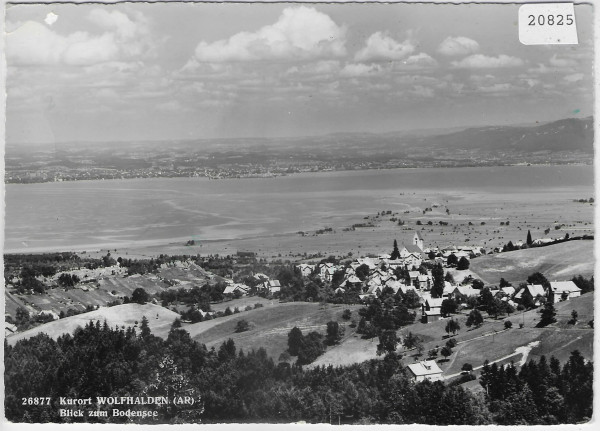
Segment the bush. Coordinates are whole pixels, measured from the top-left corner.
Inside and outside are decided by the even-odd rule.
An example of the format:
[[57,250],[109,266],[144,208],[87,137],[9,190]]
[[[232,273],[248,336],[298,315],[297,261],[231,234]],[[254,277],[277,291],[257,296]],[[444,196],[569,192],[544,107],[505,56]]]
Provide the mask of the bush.
[[512,322],[507,320],[507,321],[504,322],[504,327],[505,329],[509,329],[512,328]]
[[250,329],[250,325],[248,321],[241,319],[243,320],[238,321],[235,328],[235,332],[238,333],[244,332],[249,330]]
[[253,307],[249,305],[245,307],[245,311],[249,311],[253,309]]
[[264,305],[261,303],[255,303],[254,305],[254,309],[262,308]]
[[457,343],[456,339],[452,338],[451,338],[446,342],[446,346],[450,349],[456,347]]
[[342,314],[342,318],[345,320],[350,320],[352,315],[351,310],[347,309],[345,309]]

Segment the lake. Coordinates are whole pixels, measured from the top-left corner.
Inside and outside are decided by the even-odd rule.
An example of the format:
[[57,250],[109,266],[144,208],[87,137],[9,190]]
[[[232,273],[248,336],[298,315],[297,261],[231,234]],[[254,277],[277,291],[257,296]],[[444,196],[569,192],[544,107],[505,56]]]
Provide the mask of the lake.
[[407,208],[405,195],[443,193],[459,195],[469,193],[528,195],[540,193],[573,192],[573,198],[586,198],[593,195],[594,166],[509,166],[511,167],[406,169],[327,172],[272,178],[210,180],[206,178],[172,178],[63,182],[32,184],[6,184],[5,252],[54,251],[128,247],[135,245],[167,243],[192,239],[199,241],[242,238],[317,229],[327,226],[339,226],[379,210],[401,210]]

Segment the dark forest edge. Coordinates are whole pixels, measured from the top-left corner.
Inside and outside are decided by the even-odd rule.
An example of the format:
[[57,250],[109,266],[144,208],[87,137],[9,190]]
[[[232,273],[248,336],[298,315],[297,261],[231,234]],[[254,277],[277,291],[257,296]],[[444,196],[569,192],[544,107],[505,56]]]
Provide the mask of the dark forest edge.
[[[9,421],[30,423],[61,422],[212,423],[293,422],[361,424],[380,423],[410,424],[417,423],[438,425],[459,424],[467,425],[490,424],[512,425],[579,423],[589,421],[592,415],[593,363],[586,360],[575,350],[564,365],[552,356],[548,364],[544,356],[538,361],[531,360],[518,371],[515,366],[484,365],[480,381],[486,392],[474,394],[453,383],[423,381],[417,384],[410,379],[401,363],[401,354],[389,353],[381,360],[373,360],[345,367],[316,367],[309,370],[282,360],[276,364],[262,348],[248,352],[238,351],[232,339],[211,350],[191,339],[187,331],[173,326],[166,340],[153,336],[144,317],[138,334],[133,328],[111,328],[105,323],[91,322],[71,335],[63,335],[55,341],[43,334],[10,346],[5,341],[5,414]],[[125,406],[137,411],[155,411],[157,417],[143,419],[111,416],[112,405],[98,403],[97,397],[116,397],[191,397],[195,405],[166,404]],[[108,417],[60,417],[60,410],[71,408],[60,404],[60,397],[92,400],[86,411],[108,411]],[[50,405],[22,405],[31,396],[51,398]]]

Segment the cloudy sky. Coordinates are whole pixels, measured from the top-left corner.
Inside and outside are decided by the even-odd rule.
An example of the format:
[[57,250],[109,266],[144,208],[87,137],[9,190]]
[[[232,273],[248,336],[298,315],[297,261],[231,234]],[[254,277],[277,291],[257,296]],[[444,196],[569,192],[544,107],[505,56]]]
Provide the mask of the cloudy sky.
[[252,4],[120,4],[111,6],[94,4],[90,5],[17,5],[8,8],[6,16],[7,88],[7,142],[113,141],[258,136],[295,136],[362,131],[370,132],[534,122],[592,115],[592,7],[576,6],[579,45],[547,46],[523,46],[518,40],[517,5],[498,5],[348,4],[344,5]]

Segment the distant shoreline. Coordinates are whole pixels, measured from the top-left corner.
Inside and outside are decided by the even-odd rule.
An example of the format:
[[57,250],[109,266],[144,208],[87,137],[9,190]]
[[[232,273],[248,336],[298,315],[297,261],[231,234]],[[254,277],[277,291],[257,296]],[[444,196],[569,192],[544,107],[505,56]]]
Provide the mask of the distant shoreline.
[[[212,180],[240,180],[263,179],[271,179],[301,175],[311,175],[324,173],[341,172],[356,172],[390,170],[433,169],[452,169],[508,167],[531,166],[531,167],[554,166],[593,166],[593,155],[589,163],[578,162],[530,163],[500,163],[488,164],[484,163],[472,164],[441,165],[435,162],[431,164],[416,164],[413,166],[389,166],[367,167],[348,169],[319,169],[315,171],[303,170],[296,172],[271,172],[263,174],[235,175],[227,175],[219,176],[219,174],[211,175],[191,175],[187,174],[127,176],[115,177],[81,178],[66,178],[41,180],[23,181],[18,181],[6,179],[9,174],[7,170],[5,173],[5,185],[23,185],[68,182],[99,181],[137,180],[160,179],[173,179],[192,178]],[[98,167],[99,170],[106,169]]]

